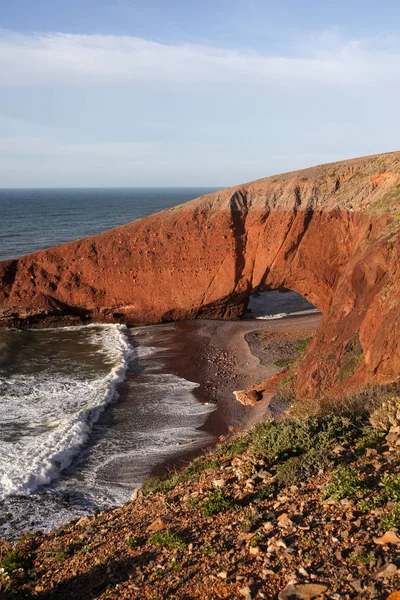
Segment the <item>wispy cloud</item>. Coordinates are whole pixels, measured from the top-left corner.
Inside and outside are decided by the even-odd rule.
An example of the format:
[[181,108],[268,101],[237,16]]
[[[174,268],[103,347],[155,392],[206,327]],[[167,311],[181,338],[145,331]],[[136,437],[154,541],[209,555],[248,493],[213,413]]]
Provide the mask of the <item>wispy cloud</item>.
[[73,85],[86,86],[108,83],[125,83],[154,82],[168,84],[199,82],[218,84],[237,81],[260,85],[284,84],[289,82],[293,85],[309,84],[338,85],[371,84],[377,80],[392,83],[400,74],[400,48],[398,38],[388,38],[359,41],[345,41],[329,33],[313,38],[307,46],[297,50],[296,56],[270,56],[252,52],[225,50],[213,47],[190,44],[180,45],[168,45],[133,37],[106,35],[40,34],[22,34],[4,31],[0,35],[0,86],[59,85]]
[[321,162],[396,149],[400,135],[398,115],[398,98],[400,91],[400,37],[378,37],[361,40],[344,40],[335,31],[323,32],[296,46],[295,40],[285,56],[226,49],[193,43],[170,45],[128,36],[21,33],[0,31],[0,186],[27,185],[223,185],[252,179]]

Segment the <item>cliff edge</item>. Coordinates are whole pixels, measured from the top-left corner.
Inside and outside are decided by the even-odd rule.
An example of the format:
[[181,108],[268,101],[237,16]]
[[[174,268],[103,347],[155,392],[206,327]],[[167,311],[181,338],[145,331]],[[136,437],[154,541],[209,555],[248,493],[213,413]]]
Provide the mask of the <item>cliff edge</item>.
[[297,394],[301,396],[328,393],[333,396],[367,384],[398,381],[400,377],[400,276],[399,263],[400,199],[400,152],[329,164],[268,178],[220,191],[100,234],[0,263],[0,324],[4,326],[52,325],[56,323],[99,321],[145,324],[192,318],[234,318],[242,313],[251,294],[263,285],[270,288],[286,287],[298,292],[323,312],[322,324],[298,371]]

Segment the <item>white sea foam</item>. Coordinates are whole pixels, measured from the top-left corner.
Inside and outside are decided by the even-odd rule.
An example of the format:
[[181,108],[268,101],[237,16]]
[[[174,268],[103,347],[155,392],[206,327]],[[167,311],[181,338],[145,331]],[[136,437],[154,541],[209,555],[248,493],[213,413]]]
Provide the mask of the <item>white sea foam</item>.
[[288,313],[276,313],[278,314],[266,315],[256,316],[255,318],[258,320],[271,320],[280,319],[285,317],[288,316]]
[[308,310],[298,311],[294,312],[286,313],[288,312],[268,315],[263,315],[254,317],[258,320],[270,320],[281,319],[287,317],[299,316],[317,313],[321,312],[317,309],[310,309]]
[[[0,499],[12,495],[26,495],[51,482],[69,465],[72,459],[87,441],[94,424],[107,404],[117,398],[116,385],[124,379],[133,350],[129,343],[125,326],[115,325],[95,326],[65,328],[63,332],[67,337],[71,331],[84,331],[84,337],[73,341],[77,344],[89,344],[93,355],[99,355],[98,360],[104,359],[101,374],[89,364],[80,366],[79,357],[69,365],[70,373],[56,372],[52,364],[32,374],[17,373],[0,379],[0,412],[1,416],[0,463]],[[47,335],[43,330],[36,335]]]
[[[173,327],[167,325],[133,329],[128,332],[123,326],[97,326],[61,328],[10,334],[12,343],[6,344],[5,355],[12,370],[4,368],[0,359],[0,483],[3,499],[0,503],[0,536],[12,536],[30,529],[48,530],[77,517],[123,503],[139,485],[167,460],[180,460],[190,452],[214,443],[215,435],[202,428],[208,416],[217,407],[197,401],[194,393],[198,384],[169,372],[170,357],[179,357],[184,348],[176,343]],[[115,385],[125,377],[126,367],[134,351],[135,366],[127,380],[122,400],[92,428],[106,403],[116,397]],[[0,329],[0,345],[4,333]]]

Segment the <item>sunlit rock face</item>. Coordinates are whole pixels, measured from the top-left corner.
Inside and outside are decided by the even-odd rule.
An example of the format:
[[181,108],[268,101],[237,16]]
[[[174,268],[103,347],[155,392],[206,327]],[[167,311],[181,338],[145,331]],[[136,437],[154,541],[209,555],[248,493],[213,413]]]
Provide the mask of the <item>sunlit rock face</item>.
[[322,324],[298,371],[298,393],[302,396],[323,394],[338,395],[371,382],[398,381],[400,372],[399,249],[400,209],[400,152],[326,165],[268,178],[201,197],[190,202],[92,237],[44,250],[21,258],[0,263],[0,319],[4,326],[42,325],[92,321],[108,321],[144,324],[191,318],[234,318],[242,314],[251,293],[260,288],[286,288],[296,291],[323,312]]

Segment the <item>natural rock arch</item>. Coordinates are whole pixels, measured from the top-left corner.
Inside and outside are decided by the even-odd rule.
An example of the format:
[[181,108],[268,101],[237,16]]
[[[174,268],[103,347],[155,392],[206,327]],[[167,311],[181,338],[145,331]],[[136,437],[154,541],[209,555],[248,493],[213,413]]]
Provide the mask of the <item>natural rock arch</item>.
[[298,371],[298,393],[303,396],[324,393],[336,395],[371,382],[398,381],[400,372],[399,265],[398,251],[399,243],[400,152],[383,155],[328,165],[268,178],[212,194],[95,236],[38,252],[19,259],[0,262],[0,316],[3,325],[29,325],[91,320],[114,321],[141,324],[191,318],[234,318],[241,313],[249,295],[262,286],[274,288],[287,287],[299,293],[323,312],[321,327]]

